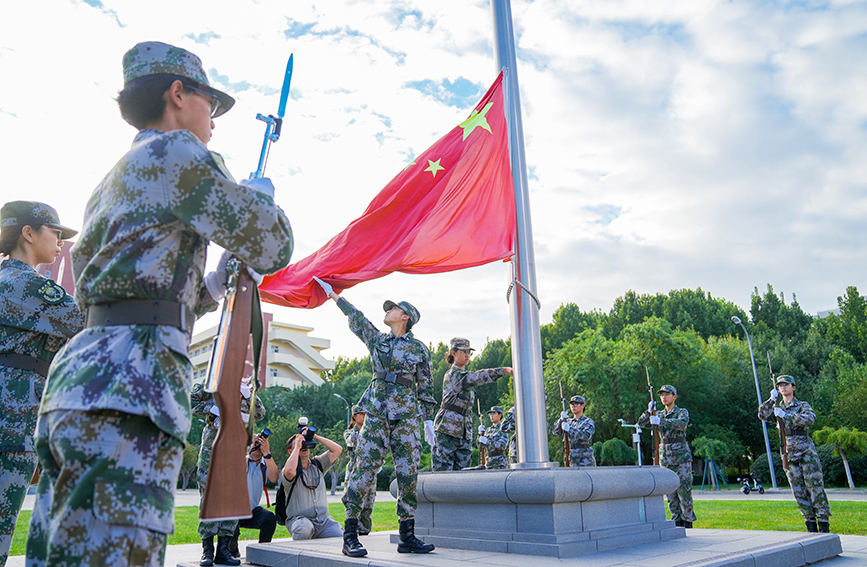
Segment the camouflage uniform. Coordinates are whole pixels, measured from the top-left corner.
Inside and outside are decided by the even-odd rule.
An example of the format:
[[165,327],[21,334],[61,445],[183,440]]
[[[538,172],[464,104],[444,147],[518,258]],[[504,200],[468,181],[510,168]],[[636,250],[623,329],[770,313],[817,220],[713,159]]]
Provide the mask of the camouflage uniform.
[[[778,405],[787,413],[782,419],[786,433],[787,454],[789,469],[786,473],[797,504],[806,521],[828,522],[831,514],[829,503],[825,492],[822,468],[812,440],[809,435],[809,428],[815,422],[816,416],[810,405],[793,397],[792,401],[787,405],[780,396]],[[775,403],[773,399],[768,399],[759,407],[758,416],[761,420],[769,422],[775,421],[774,409]]]
[[432,470],[439,471],[460,470],[469,466],[472,456],[472,414],[475,403],[475,387],[495,382],[504,375],[502,368],[467,371],[453,364],[444,376],[442,403],[435,417],[434,424],[436,435],[436,444],[433,451]]
[[[92,564],[118,564],[117,554],[128,554],[127,564],[162,565],[166,535],[172,532],[173,493],[180,467],[183,445],[190,426],[190,389],[193,375],[188,353],[191,332],[170,325],[132,325],[90,326],[72,339],[54,359],[41,406],[36,447],[45,471],[40,480],[27,549],[28,565],[55,564],[68,558],[87,558]],[[197,316],[218,306],[202,283],[209,239],[235,254],[259,273],[271,273],[287,265],[293,247],[288,220],[269,195],[234,182],[217,154],[212,153],[190,130],[138,132],[131,149],[99,184],[87,204],[82,235],[71,251],[76,284],[75,301],[82,308],[134,298],[177,302]],[[137,46],[124,55],[125,80],[161,71],[160,62],[148,61],[149,53]],[[199,59],[185,51],[183,57],[172,57],[172,71],[181,71],[208,85]],[[117,430],[110,445],[101,440],[107,424],[116,422]]]
[[[193,385],[191,393],[192,415],[205,420],[197,464],[197,482],[200,495],[200,507],[204,494],[213,443],[217,433],[219,424],[219,418],[213,411],[217,406],[212,394],[205,391],[203,384],[199,383]],[[198,532],[201,539],[217,536],[233,536],[237,521],[231,521],[211,522],[199,521]],[[256,397],[254,421],[261,421],[265,416],[265,408],[260,398]],[[249,399],[242,396],[240,401],[242,416],[245,423],[249,420],[249,414],[250,406]]]
[[563,432],[563,423],[569,424],[566,426],[570,445],[570,467],[593,467],[597,466],[592,447],[592,438],[595,432],[595,424],[593,420],[587,416],[583,416],[577,419],[571,417],[564,420],[562,417],[557,420],[553,427],[553,434],[557,436],[562,436]]
[[507,451],[509,463],[514,464],[518,462],[517,455],[517,436],[516,423],[514,413],[515,409],[512,406],[504,416],[503,420],[501,423],[501,431],[505,433],[512,433],[508,443],[508,451]]
[[[357,449],[360,433],[360,429],[354,426],[344,431],[344,438],[347,447],[348,459],[346,468],[344,485],[348,487],[350,476],[357,466],[357,462],[356,447]],[[362,536],[368,534],[372,529],[372,512],[375,496],[375,489],[366,495],[362,509],[359,517],[359,521],[362,528],[359,532]]]
[[503,469],[507,467],[507,460],[505,453],[509,444],[509,425],[504,418],[500,423],[493,425],[486,429],[485,436],[489,441],[486,446],[487,450],[486,462],[485,469]]
[[412,519],[417,506],[416,485],[420,455],[419,418],[431,420],[437,404],[432,394],[433,384],[430,353],[422,342],[414,338],[410,331],[398,338],[392,333],[382,333],[358,310],[342,297],[336,303],[348,317],[350,329],[368,346],[374,374],[386,372],[413,378],[413,386],[390,383],[375,377],[361,398],[358,404],[367,414],[356,449],[357,465],[352,473],[343,500],[347,519],[357,520],[365,503],[376,486],[376,471],[383,463],[386,453],[390,450],[394,459],[399,495],[396,508],[400,520]]
[[[661,437],[661,464],[677,474],[681,482],[676,491],[666,496],[668,500],[672,519],[676,521],[694,522],[696,518],[693,507],[693,502],[691,493],[693,481],[692,454],[686,439],[686,430],[689,424],[689,411],[675,405],[670,412],[664,409],[656,412],[661,421],[658,427]],[[638,424],[642,427],[650,427],[650,411],[645,411],[639,419]]]
[[[9,258],[0,264],[0,297],[4,298],[0,311],[0,355],[14,354],[23,355],[48,363],[59,348],[83,326],[84,318],[71,297],[58,285],[41,275],[29,265],[16,259]],[[16,521],[35,470],[37,459],[33,437],[36,427],[38,405],[43,393],[45,378],[36,371],[17,368],[0,362],[0,566],[5,564],[11,544]]]

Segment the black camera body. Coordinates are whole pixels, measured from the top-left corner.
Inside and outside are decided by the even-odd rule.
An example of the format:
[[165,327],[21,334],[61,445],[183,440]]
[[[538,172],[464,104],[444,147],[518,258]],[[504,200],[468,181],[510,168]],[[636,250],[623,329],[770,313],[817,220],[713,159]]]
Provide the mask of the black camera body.
[[[261,432],[258,437],[266,439],[271,435],[271,430],[266,427]],[[252,451],[258,450],[261,446],[261,443],[257,440],[254,444],[251,450]]]
[[[301,416],[298,422],[299,433],[303,435],[304,440],[302,443],[302,449],[311,449],[319,443],[313,438],[317,431],[316,427],[308,425],[309,421],[307,417]],[[304,430],[306,427],[306,433]]]

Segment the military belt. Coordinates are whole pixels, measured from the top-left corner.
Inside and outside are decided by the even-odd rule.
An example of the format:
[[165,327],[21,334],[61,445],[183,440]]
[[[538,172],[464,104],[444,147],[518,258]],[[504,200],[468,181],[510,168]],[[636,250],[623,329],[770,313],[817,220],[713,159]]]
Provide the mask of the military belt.
[[790,436],[808,436],[809,432],[807,428],[791,428],[788,432],[789,437]]
[[98,304],[87,307],[86,327],[118,326],[127,325],[158,325],[173,326],[185,332],[191,331],[195,318],[191,310],[185,305],[178,302],[166,300],[140,299],[130,299]]
[[488,454],[489,458],[500,457],[505,455],[505,451],[501,450],[490,449]]
[[686,441],[685,435],[671,435],[671,436],[664,438],[664,442],[667,443],[685,443]]
[[460,406],[447,402],[443,402],[442,407],[443,409],[455,412],[461,414],[465,417],[471,415],[471,408],[463,408]]
[[573,450],[582,449],[587,449],[591,447],[590,443],[579,443],[575,444],[572,444],[571,447]]
[[36,372],[46,378],[49,370],[50,362],[44,361],[28,355],[13,353],[0,355],[0,365],[18,369]]
[[374,375],[374,379],[389,383],[393,383],[407,387],[412,387],[413,383],[412,375],[406,374],[402,374],[402,375],[391,372],[376,372]]

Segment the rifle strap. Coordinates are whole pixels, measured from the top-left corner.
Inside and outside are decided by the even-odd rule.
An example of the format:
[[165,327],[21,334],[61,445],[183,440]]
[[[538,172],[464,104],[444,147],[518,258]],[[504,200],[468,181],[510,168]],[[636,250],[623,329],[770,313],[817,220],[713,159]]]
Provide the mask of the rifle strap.
[[252,442],[255,426],[255,418],[254,420],[257,393],[261,388],[261,384],[259,380],[259,375],[261,359],[261,354],[263,343],[264,329],[260,297],[258,287],[254,287],[252,298],[251,329],[250,329],[252,344],[253,368],[253,389],[250,401],[250,406],[251,416],[247,423],[248,437],[248,443]]

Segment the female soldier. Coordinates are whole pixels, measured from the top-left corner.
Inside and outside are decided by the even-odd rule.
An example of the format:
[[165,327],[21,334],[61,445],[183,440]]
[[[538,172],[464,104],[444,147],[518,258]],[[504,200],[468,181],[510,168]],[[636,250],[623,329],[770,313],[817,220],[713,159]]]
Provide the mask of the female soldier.
[[35,470],[37,459],[33,441],[38,409],[49,365],[54,355],[66,341],[82,328],[84,320],[72,297],[58,284],[36,272],[37,265],[53,263],[60,254],[64,239],[73,237],[77,232],[59,224],[57,212],[46,204],[29,201],[14,201],[5,204],[0,211],[0,296],[4,297],[0,309],[0,565],[5,565],[18,515]]
[[[344,434],[348,455],[348,461],[345,476],[345,486],[348,486],[350,477],[353,470],[357,465],[356,447],[358,446],[360,431],[364,424],[366,413],[360,406],[357,405],[353,408],[350,423]],[[365,498],[359,518],[359,522],[358,535],[368,535],[372,529],[372,511],[374,500],[369,494]]]

